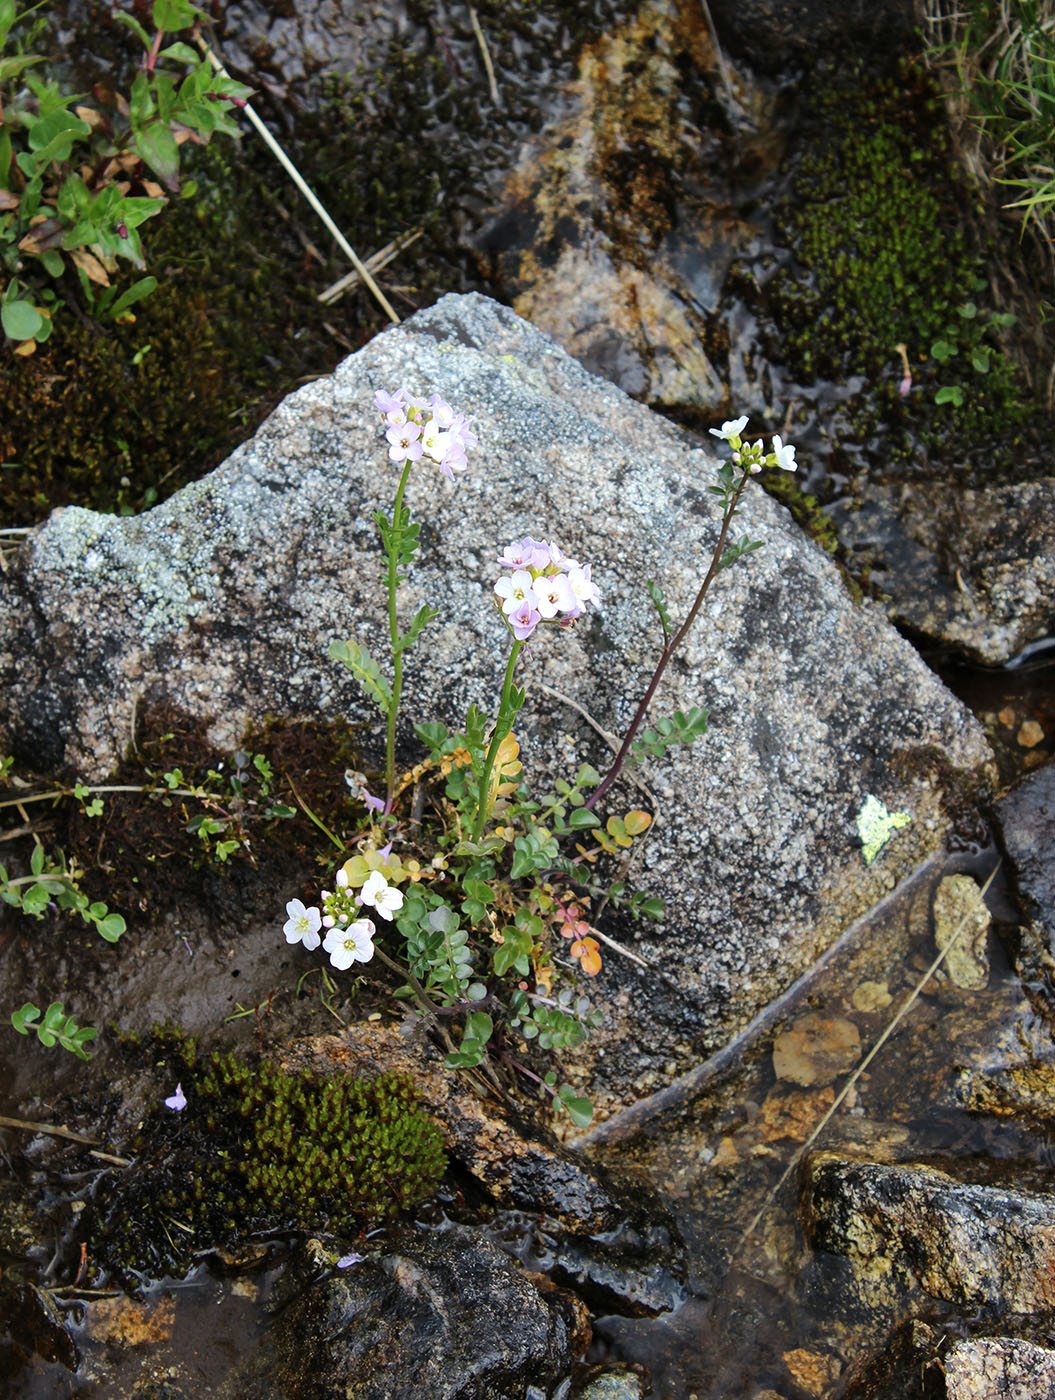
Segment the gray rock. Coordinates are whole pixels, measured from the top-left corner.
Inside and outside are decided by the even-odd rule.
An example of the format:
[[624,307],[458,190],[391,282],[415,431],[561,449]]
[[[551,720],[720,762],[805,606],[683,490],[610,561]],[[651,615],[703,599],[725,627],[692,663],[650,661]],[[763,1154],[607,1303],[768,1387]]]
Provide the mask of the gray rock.
[[1001,1337],[956,1341],[944,1357],[946,1400],[1037,1400],[1055,1395],[1055,1351],[1021,1339]]
[[222,1385],[218,1400],[330,1400],[353,1395],[359,1400],[508,1400],[525,1395],[531,1385],[545,1395],[565,1379],[590,1340],[586,1308],[569,1294],[527,1274],[494,1244],[458,1226],[437,1234],[406,1229],[389,1236],[365,1261],[338,1272],[334,1254],[312,1239],[288,1268],[275,1291],[273,1329],[252,1363]]
[[806,1292],[825,1294],[836,1315],[892,1320],[915,1307],[921,1298],[937,1299],[992,1315],[1039,1312],[1055,1307],[1055,1194],[1022,1186],[961,1181],[931,1167],[882,1165],[822,1152],[809,1158],[803,1191],[802,1218],[805,1241],[816,1257],[807,1266],[804,1277]]
[[[207,721],[214,742],[234,748],[248,722],[268,716],[344,717],[361,722],[381,758],[379,713],[326,653],[330,640],[354,635],[384,659],[385,621],[378,540],[369,513],[390,504],[395,485],[372,399],[378,387],[440,392],[474,420],[482,445],[456,486],[423,471],[412,478],[408,503],[423,523],[423,547],[400,599],[405,617],[430,600],[443,614],[408,660],[402,738],[417,719],[460,723],[470,701],[493,713],[508,644],[490,601],[498,551],[520,534],[551,535],[594,566],[604,605],[569,631],[542,637],[521,671],[530,698],[516,729],[526,770],[540,784],[588,759],[603,768],[607,752],[576,710],[541,689],[544,681],[617,733],[629,722],[662,644],[644,581],[659,577],[675,616],[685,616],[717,534],[708,485],[717,463],[663,420],[585,371],[540,332],[497,304],[476,295],[444,298],[287,399],[252,439],[214,472],[140,518],[113,518],[74,508],[60,510],[28,539],[0,587],[0,716],[10,750],[40,769],[70,767],[86,778],[104,776],[130,740],[135,709],[162,702]],[[647,972],[610,951],[593,990],[606,1029],[582,1050],[572,1080],[589,1087],[602,1114],[643,1096],[727,1041],[899,881],[945,842],[953,817],[990,778],[989,753],[979,727],[872,605],[852,602],[832,564],[761,490],[747,490],[739,526],[767,547],[720,576],[695,631],[666,675],[652,717],[701,702],[712,711],[707,739],[648,769],[658,818],[633,879],[669,903],[661,925],[604,924],[651,966]],[[868,793],[912,817],[867,864],[854,823]],[[641,802],[637,790],[625,784],[613,791],[610,813]]]
[[1055,952],[1055,765],[1048,765],[1025,778],[996,804],[1006,849],[1015,869],[1019,894],[1038,943],[1049,955]]
[[594,1376],[581,1388],[572,1391],[569,1400],[643,1400],[651,1391],[640,1376],[633,1372],[624,1370],[607,1370]]
[[955,481],[891,487],[860,482],[851,505],[834,513],[842,544],[852,553],[855,573],[867,571],[871,584],[878,589],[891,620],[933,641],[959,650],[985,665],[1002,664],[1055,630],[1055,476],[1035,481],[983,489],[965,489]]

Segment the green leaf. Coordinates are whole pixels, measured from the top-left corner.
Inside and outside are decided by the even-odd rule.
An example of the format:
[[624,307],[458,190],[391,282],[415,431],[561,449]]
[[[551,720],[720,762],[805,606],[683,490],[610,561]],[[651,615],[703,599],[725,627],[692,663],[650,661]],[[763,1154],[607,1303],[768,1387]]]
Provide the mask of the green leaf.
[[949,385],[939,388],[935,395],[935,402],[939,404],[951,403],[955,408],[962,406],[964,399],[964,390],[958,385]]
[[152,276],[147,276],[138,280],[119,297],[109,309],[107,319],[116,320],[134,304],[152,293],[158,287],[158,279]]
[[34,339],[42,327],[44,319],[32,304],[23,300],[13,300],[4,303],[0,311],[0,316],[5,334],[10,338],[19,342]]
[[19,1010],[11,1014],[11,1024],[20,1034],[28,1035],[30,1026],[40,1017],[40,1009],[31,1002],[26,1002]]
[[34,876],[38,876],[42,873],[45,863],[45,853],[43,845],[37,842],[34,846],[31,856],[30,863],[30,873]]
[[465,1039],[470,1039],[485,1045],[489,1040],[493,1032],[493,1020],[486,1012],[471,1012],[466,1016]]
[[655,919],[663,919],[665,912],[665,904],[663,900],[658,898],[647,898],[635,904],[635,911]]
[[181,42],[176,42],[160,50],[158,57],[164,59],[192,64],[198,64],[201,56],[190,46]]
[[594,813],[583,808],[579,808],[572,811],[568,818],[568,826],[572,829],[578,829],[594,827],[600,825],[600,820]]
[[111,913],[97,923],[98,931],[105,941],[113,943],[117,942],[126,930],[126,920],[118,913]]
[[558,1101],[568,1113],[577,1127],[584,1128],[589,1126],[593,1117],[593,1110],[591,1101],[587,1098],[574,1096],[569,1086],[562,1086],[558,1095]]
[[439,610],[425,604],[416,614],[406,632],[401,635],[393,650],[395,654],[399,654],[410,648],[424,629],[435,617],[439,616]]
[[22,897],[22,910],[27,915],[36,916],[43,912],[51,900],[52,891],[44,883],[38,883],[31,886]]
[[134,129],[133,146],[145,162],[159,177],[162,183],[172,190],[178,188],[179,148],[171,129],[160,120],[152,120],[147,124]]
[[958,348],[956,344],[945,339],[938,339],[932,344],[930,352],[932,357],[942,363],[946,362],[957,354]]
[[145,48],[149,50],[152,46],[152,42],[147,32],[141,23],[131,14],[115,7],[111,12],[111,17],[131,30],[138,37]]
[[163,31],[179,30],[193,25],[201,11],[188,0],[154,0],[152,11],[153,22],[156,28]]
[[673,627],[671,616],[667,608],[664,596],[658,584],[652,580],[646,580],[646,588],[658,612],[664,636],[665,643],[669,643]]
[[972,366],[977,373],[984,374],[988,373],[990,366],[990,351],[987,347],[981,346],[977,346],[970,352],[970,358]]
[[329,650],[330,657],[347,665],[366,694],[375,701],[387,718],[393,703],[390,685],[381,674],[378,664],[367,650],[350,639],[344,642],[338,641],[331,643]]

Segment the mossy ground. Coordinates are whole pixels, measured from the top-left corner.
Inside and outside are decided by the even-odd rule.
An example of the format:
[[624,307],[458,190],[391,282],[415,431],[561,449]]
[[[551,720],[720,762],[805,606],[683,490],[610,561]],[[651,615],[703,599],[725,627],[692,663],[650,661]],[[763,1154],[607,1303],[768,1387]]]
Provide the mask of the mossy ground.
[[[808,90],[789,191],[774,211],[777,236],[793,255],[769,281],[765,308],[775,327],[774,359],[783,360],[804,384],[828,380],[851,391],[831,428],[881,472],[909,464],[924,472],[972,465],[991,480],[994,470],[1019,471],[1051,425],[1036,390],[1014,360],[1006,306],[987,273],[995,249],[986,241],[979,197],[959,173],[936,86],[916,67],[905,61],[895,72],[882,75],[821,71]],[[961,402],[936,400],[942,389]]]
[[199,1056],[196,1043],[171,1028],[159,1028],[143,1044],[169,1094],[179,1082],[187,1103],[182,1111],[161,1104],[146,1118],[131,1149],[137,1162],[134,1173],[111,1176],[94,1197],[88,1228],[92,1260],[126,1280],[132,1272],[154,1277],[185,1272],[196,1252],[242,1245],[251,1237],[274,1231],[331,1231],[347,1237],[413,1208],[435,1190],[447,1167],[440,1127],[422,1111],[409,1077],[387,1073],[371,1081],[348,1073],[322,1077],[304,1072],[286,1072],[270,1059],[231,1052]]

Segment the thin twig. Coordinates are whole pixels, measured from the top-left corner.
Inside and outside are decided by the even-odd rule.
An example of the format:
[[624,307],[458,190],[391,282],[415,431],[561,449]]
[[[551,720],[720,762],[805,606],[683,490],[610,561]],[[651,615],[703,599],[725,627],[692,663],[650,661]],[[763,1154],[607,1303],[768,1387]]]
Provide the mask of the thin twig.
[[[880,1050],[901,1023],[920,995],[926,985],[958,942],[967,927],[970,916],[970,910],[964,915],[949,941],[940,951],[866,1056],[856,1067],[815,1129],[793,1155],[780,1178],[767,1195],[762,1205],[741,1238],[733,1255],[733,1261],[738,1258],[768,1209],[803,1157],[811,1148]],[[999,860],[979,891],[983,899],[1000,867]]]
[[[45,1134],[89,1146],[98,1146],[99,1139],[75,1132],[63,1126],[42,1123],[0,1115],[0,1127]],[[130,1160],[93,1150],[89,1155],[112,1164],[124,1167],[132,1164]]]
[[470,4],[468,8],[472,25],[482,56],[489,84],[490,93],[492,100],[497,106],[500,102],[500,95],[487,43],[481,27],[474,7]]
[[[320,218],[358,272],[363,281],[393,323],[399,325],[400,319],[344,235],[280,145],[247,101],[240,108]],[[199,34],[197,40],[199,47],[220,76],[231,79],[219,58]]]
[[[365,260],[365,266],[372,272],[379,271],[393,261],[397,255],[407,248],[423,235],[423,229],[417,228],[407,232]],[[352,270],[318,294],[317,299],[325,304],[332,304],[347,290],[353,286],[360,280],[358,271]]]

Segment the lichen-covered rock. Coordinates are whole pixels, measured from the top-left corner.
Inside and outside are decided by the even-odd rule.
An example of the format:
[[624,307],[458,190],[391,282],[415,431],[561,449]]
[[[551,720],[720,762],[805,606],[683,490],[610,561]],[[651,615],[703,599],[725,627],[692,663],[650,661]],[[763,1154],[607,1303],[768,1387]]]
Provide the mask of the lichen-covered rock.
[[[381,387],[440,393],[473,421],[481,441],[469,471],[454,484],[423,468],[412,475],[407,501],[423,523],[422,548],[399,600],[407,618],[427,600],[442,614],[407,661],[402,755],[413,762],[409,724],[428,719],[459,725],[471,701],[493,713],[507,647],[491,598],[498,552],[521,534],[551,535],[593,567],[604,605],[569,631],[538,639],[520,672],[530,698],[516,725],[526,772],[542,784],[588,760],[603,766],[608,753],[579,713],[539,685],[567,696],[616,733],[628,723],[662,645],[645,581],[660,578],[674,616],[685,616],[716,538],[715,507],[707,489],[717,462],[672,426],[581,368],[551,341],[505,308],[474,295],[444,298],[287,399],[257,433],[216,471],[143,516],[124,519],[64,508],[30,536],[0,583],[0,721],[11,749],[38,768],[60,767],[102,777],[129,742],[136,708],[163,703],[209,721],[212,741],[235,747],[249,721],[267,716],[350,717],[381,755],[380,715],[326,651],[330,640],[354,636],[384,658],[387,627],[373,510],[390,506],[395,485],[372,396]],[[832,563],[801,534],[781,507],[750,486],[737,525],[766,547],[720,576],[697,625],[664,678],[654,716],[701,704],[710,707],[710,734],[647,771],[659,818],[634,873],[637,884],[668,901],[662,924],[613,924],[612,929],[649,967],[609,954],[593,990],[605,1029],[581,1050],[571,1075],[604,1115],[649,1093],[726,1042],[923,859],[935,851],[990,778],[989,752],[977,724],[872,605],[853,603]],[[869,794],[912,818],[865,861],[855,822]],[[609,812],[641,800],[630,786],[614,791]],[[249,946],[275,932],[248,927],[241,936]]]
[[984,1184],[959,1180],[931,1167],[877,1164],[822,1152],[812,1155],[806,1167],[801,1216],[806,1242],[816,1257],[807,1265],[804,1280],[807,1292],[823,1293],[837,1314],[892,1321],[925,1296],[993,1314],[1041,1312],[1055,1307],[1055,1193],[1011,1184]]
[[1055,1395],[1055,1351],[1023,1339],[998,1337],[956,1341],[944,1357],[946,1400],[1038,1400],[1042,1397]]
[[944,968],[954,985],[963,989],[979,989],[986,986],[989,976],[989,965],[986,945],[990,916],[977,884],[969,875],[951,875],[941,881],[934,898],[935,941],[939,950],[947,950]]
[[340,1271],[336,1255],[312,1239],[287,1269],[275,1292],[273,1329],[252,1363],[219,1388],[218,1400],[330,1400],[353,1396],[358,1400],[509,1400],[535,1386],[545,1395],[565,1380],[591,1337],[585,1307],[571,1295],[526,1272],[493,1243],[455,1225],[440,1233],[408,1229],[385,1237],[362,1261]]

